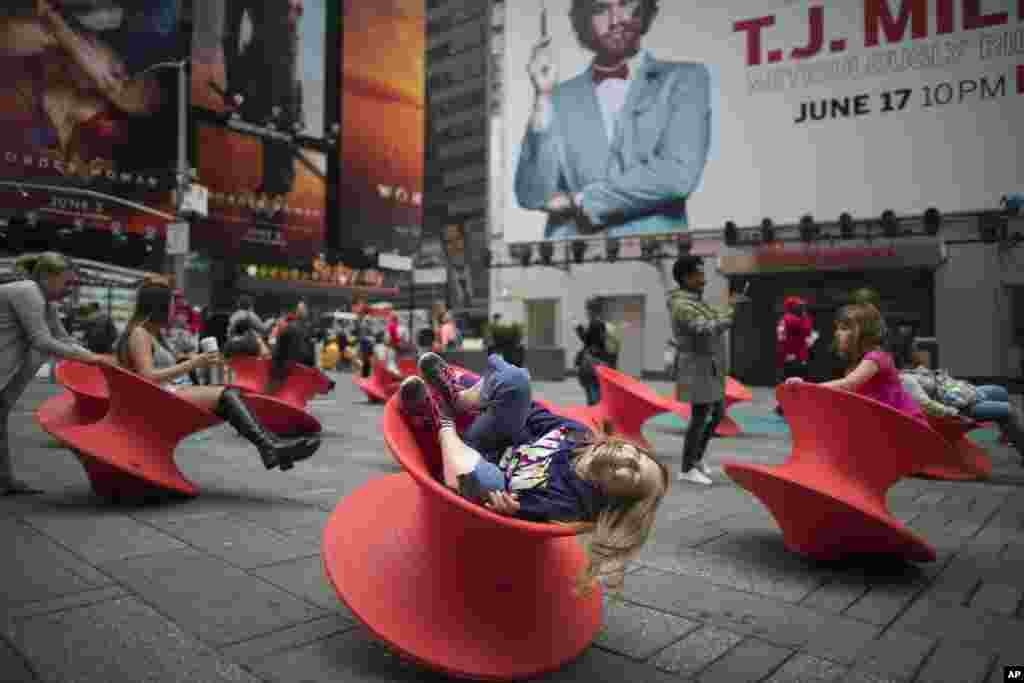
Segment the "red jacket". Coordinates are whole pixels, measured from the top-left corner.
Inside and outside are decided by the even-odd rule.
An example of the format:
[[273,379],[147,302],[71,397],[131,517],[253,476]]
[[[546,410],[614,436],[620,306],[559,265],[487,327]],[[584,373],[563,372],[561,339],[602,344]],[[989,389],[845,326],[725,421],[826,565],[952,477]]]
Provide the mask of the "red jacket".
[[787,297],[784,303],[785,312],[777,327],[777,362],[780,367],[788,360],[796,360],[805,364],[809,359],[809,350],[813,342],[814,325],[811,316],[805,312],[801,316],[797,311],[798,307],[804,304],[803,300],[798,297]]

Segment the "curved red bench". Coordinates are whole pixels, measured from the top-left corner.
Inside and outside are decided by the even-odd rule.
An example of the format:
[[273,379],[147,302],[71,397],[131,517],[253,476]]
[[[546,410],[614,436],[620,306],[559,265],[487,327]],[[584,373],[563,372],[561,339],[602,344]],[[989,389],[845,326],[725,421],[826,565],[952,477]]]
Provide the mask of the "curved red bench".
[[[725,408],[726,412],[715,431],[718,436],[727,437],[736,437],[743,431],[740,425],[728,414],[728,410],[736,403],[752,401],[753,397],[751,390],[731,377],[727,377],[725,392]],[[673,398],[669,398],[672,404],[672,412],[688,422],[691,417],[692,409],[689,403],[677,401]]]
[[280,435],[312,434],[322,432],[322,426],[318,419],[307,411],[307,404],[315,395],[328,393],[332,388],[332,381],[320,370],[296,363],[291,363],[288,379],[277,391],[267,395],[266,389],[270,368],[270,360],[249,356],[234,356],[227,364],[236,372],[232,385],[246,392],[246,402],[266,428]]
[[968,432],[982,426],[979,422],[961,420],[955,417],[947,418],[928,416],[929,425],[951,444],[960,458],[956,464],[930,464],[915,474],[929,478],[958,481],[965,481],[991,478],[994,464],[984,449],[967,436]]
[[959,459],[948,441],[932,430],[892,408],[853,393],[810,384],[780,385],[775,392],[790,425],[793,441],[791,455],[783,465],[773,466],[728,462],[722,466],[726,474],[761,500],[780,525],[786,546],[793,551],[820,560],[837,560],[845,555],[867,553],[892,553],[917,562],[935,561],[935,549],[892,516],[886,505],[886,492],[896,481],[932,464],[951,465]]
[[333,387],[333,381],[320,370],[294,362],[290,364],[289,374],[285,383],[274,392],[268,394],[266,390],[270,369],[270,360],[249,356],[235,356],[229,360],[228,365],[236,372],[232,385],[249,392],[269,396],[303,410],[315,396],[329,393]]
[[371,402],[384,402],[397,392],[403,377],[392,373],[387,367],[387,363],[375,359],[372,365],[372,372],[370,378],[363,378],[358,375],[353,376],[353,381],[366,395]]
[[629,440],[646,450],[653,450],[652,444],[642,435],[642,425],[653,416],[673,410],[676,402],[661,396],[641,381],[604,365],[597,365],[596,369],[601,398],[596,405],[558,405],[535,398],[534,400],[555,414],[572,419],[599,429],[609,423],[615,434]]
[[48,432],[59,438],[56,433],[67,427],[87,424],[98,421],[106,414],[109,406],[109,393],[105,377],[99,367],[71,361],[61,361],[55,366],[54,373],[56,381],[64,387],[64,392],[43,402],[36,412],[37,420],[42,424],[48,425]]
[[97,400],[101,394],[94,374],[75,363],[65,361],[58,377],[68,380],[67,389],[74,397],[76,407],[62,409],[47,402],[37,412],[37,419],[43,429],[73,449],[83,465],[95,493],[106,498],[142,498],[156,491],[170,491],[189,496],[198,495],[198,488],[181,474],[173,460],[174,450],[180,441],[191,434],[220,423],[220,418],[163,389],[159,385],[122,369],[108,366],[90,369],[102,374],[109,398],[107,408],[97,420],[85,420],[91,403],[98,410]]
[[327,575],[339,595],[362,623],[395,650],[429,668],[459,677],[493,680],[520,680],[558,669],[584,651],[596,636],[602,620],[601,588],[584,598],[573,595],[573,581],[587,560],[575,537],[581,526],[533,523],[495,514],[458,496],[442,484],[440,452],[435,439],[418,439],[399,414],[396,396],[384,407],[383,428],[386,443],[406,473],[384,476],[358,489],[339,504],[325,530],[322,555]]

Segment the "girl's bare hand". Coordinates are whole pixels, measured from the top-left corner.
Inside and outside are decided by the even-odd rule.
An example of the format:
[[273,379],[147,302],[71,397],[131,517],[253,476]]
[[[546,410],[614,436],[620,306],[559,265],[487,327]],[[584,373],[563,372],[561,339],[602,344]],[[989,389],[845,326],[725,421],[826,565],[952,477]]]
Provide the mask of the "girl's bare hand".
[[484,506],[496,513],[513,516],[519,512],[520,506],[517,495],[502,491],[493,491],[488,494],[490,502]]

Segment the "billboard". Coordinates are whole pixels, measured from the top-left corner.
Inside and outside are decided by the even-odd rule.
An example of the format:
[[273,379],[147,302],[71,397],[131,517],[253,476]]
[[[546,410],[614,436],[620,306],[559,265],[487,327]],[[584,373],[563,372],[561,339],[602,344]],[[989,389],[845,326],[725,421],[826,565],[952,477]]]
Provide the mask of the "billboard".
[[342,120],[338,198],[341,245],[345,248],[375,247],[379,252],[395,251],[409,256],[417,247],[421,230],[424,152],[426,16],[424,0],[391,0],[373,3],[344,0],[342,26],[341,116]]
[[215,112],[236,114],[242,121],[262,127],[270,121],[279,130],[320,138],[325,135],[323,89],[325,64],[326,18],[325,0],[205,0],[194,3],[191,100],[193,106]]
[[162,233],[172,211],[170,194],[176,162],[178,73],[173,62],[182,58],[176,0],[125,2],[103,0],[18,1],[0,7],[0,190],[2,205],[17,211],[34,211],[41,220],[101,229],[115,228],[141,234],[147,231]]
[[631,236],[721,227],[728,220],[755,226],[766,216],[778,223],[794,223],[805,213],[830,221],[843,212],[870,218],[889,208],[899,214],[919,214],[931,205],[946,213],[996,208],[1002,195],[1024,188],[1020,127],[1024,114],[1024,8],[1020,0],[851,0],[789,4],[781,10],[766,2],[670,3],[651,0],[529,0],[507,10],[505,40],[504,234],[508,241]]
[[199,124],[196,129],[197,166],[200,182],[209,189],[208,218],[192,226],[190,240],[193,245],[205,246],[217,253],[248,248],[252,252],[291,259],[308,259],[322,251],[325,236],[326,178],[326,158],[324,153],[284,143],[289,155],[286,160],[293,170],[294,178],[287,193],[274,195],[263,191],[264,180],[272,170],[267,164],[280,163],[279,157],[268,153],[267,140],[211,124]]

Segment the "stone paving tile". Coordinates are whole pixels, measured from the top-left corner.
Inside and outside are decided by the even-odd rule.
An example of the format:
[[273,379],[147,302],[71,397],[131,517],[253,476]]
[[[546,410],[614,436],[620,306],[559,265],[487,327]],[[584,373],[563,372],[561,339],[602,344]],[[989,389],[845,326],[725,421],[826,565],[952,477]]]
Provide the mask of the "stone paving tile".
[[848,618],[815,611],[803,607],[716,585],[698,578],[645,569],[634,572],[626,583],[625,593],[629,600],[696,620],[705,621],[730,630],[758,637],[782,647],[801,648],[813,653],[852,660],[858,650],[878,635],[879,627]]
[[328,638],[358,627],[353,621],[339,614],[331,614],[247,640],[220,649],[221,654],[245,666],[252,661],[266,658],[277,653],[301,647],[322,639]]
[[926,589],[926,585],[922,581],[909,584],[879,585],[872,586],[866,594],[843,612],[845,616],[880,625],[885,625],[890,623],[902,613],[912,601]]
[[819,587],[799,602],[810,609],[837,613],[841,613],[865,595],[869,588],[865,581],[853,579],[845,580],[837,578]]
[[1013,652],[1019,650],[1020,644],[1024,642],[1024,621],[945,603],[938,603],[926,597],[915,602],[892,626],[936,638],[941,638],[943,645],[954,643],[975,648],[983,652]]
[[711,626],[707,626],[691,633],[663,650],[654,658],[653,663],[658,669],[683,676],[694,676],[743,640],[743,635]]
[[312,556],[248,571],[252,575],[258,577],[328,611],[337,611],[350,620],[355,620],[351,612],[339,598],[336,591],[327,579],[321,555]]
[[1022,596],[1022,591],[1020,587],[1011,585],[983,582],[969,603],[969,607],[983,611],[992,612],[1008,616],[1015,616],[1021,604]]
[[614,601],[606,601],[603,627],[594,642],[596,646],[638,660],[645,660],[675,641],[700,628],[701,624],[691,620],[624,602]]
[[698,678],[699,683],[754,683],[762,680],[779,668],[786,660],[794,655],[794,651],[776,646],[760,639],[746,638],[703,671]]
[[811,683],[837,681],[849,672],[849,668],[841,664],[827,660],[805,655],[797,655],[784,663],[781,667],[767,679],[765,683]]
[[201,525],[188,521],[166,523],[163,528],[170,534],[182,540],[187,544],[244,569],[276,564],[285,561],[319,554],[319,547],[298,538],[288,536],[234,516],[215,516],[203,519]]
[[14,647],[4,638],[0,638],[0,680],[4,683],[33,683],[38,680],[20,651]]
[[0,561],[0,584],[4,587],[0,593],[0,606],[36,602],[95,589],[113,583],[109,579],[51,540],[32,528],[11,519],[0,520],[0,538],[4,538],[10,557],[17,561]]
[[109,586],[92,590],[76,593],[38,602],[26,603],[11,607],[6,612],[7,620],[27,618],[95,604],[125,597],[129,594],[120,586]]
[[26,522],[92,564],[98,564],[143,555],[182,549],[186,545],[179,540],[148,525],[143,524],[127,516],[108,514],[100,516],[79,510],[72,513],[63,511],[58,515],[47,516],[39,515],[28,518]]
[[869,643],[858,652],[852,668],[899,680],[908,680],[912,679],[924,660],[935,647],[936,640],[897,629],[890,629],[877,639]]
[[131,597],[18,621],[10,627],[10,637],[43,680],[106,683],[114,681],[144,681],[155,683],[235,682],[258,683],[257,679],[236,664],[224,659],[213,650],[204,646],[151,608]]
[[916,680],[929,683],[983,683],[994,659],[992,655],[980,652],[973,649],[960,647],[949,644],[941,644],[931,655],[925,663]]
[[706,552],[684,549],[670,555],[666,554],[650,557],[644,561],[646,565],[663,570],[702,578],[712,583],[767,596],[790,602],[797,602],[821,585],[823,579],[807,574],[797,574],[714,552]]
[[148,603],[206,642],[216,646],[237,642],[270,632],[323,615],[323,610],[272,585],[210,556],[190,550],[125,560],[103,566],[104,569]]

